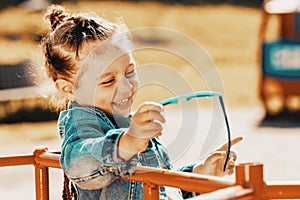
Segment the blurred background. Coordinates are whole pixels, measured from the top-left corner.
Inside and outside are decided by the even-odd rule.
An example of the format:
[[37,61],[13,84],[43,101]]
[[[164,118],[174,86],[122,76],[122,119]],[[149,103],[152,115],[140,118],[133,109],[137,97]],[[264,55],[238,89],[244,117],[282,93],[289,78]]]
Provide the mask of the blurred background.
[[[40,42],[49,29],[49,24],[42,19],[48,4],[55,3],[65,3],[67,9],[76,12],[80,11],[93,12],[112,20],[121,16],[130,29],[146,27],[159,27],[177,31],[194,40],[206,50],[220,72],[228,98],[227,103],[233,105],[259,105],[257,94],[258,67],[256,63],[256,54],[258,46],[258,32],[261,1],[206,1],[202,0],[184,1],[105,1],[49,1],[43,0],[19,1],[2,1],[0,21],[1,27],[1,41],[0,45],[1,51],[0,62],[1,68],[1,82],[0,89],[5,91],[1,92],[0,113],[0,122],[7,123],[21,121],[38,121],[42,119],[56,119],[56,115],[45,110],[45,99],[34,98],[41,95],[41,91],[33,90],[34,82],[30,77],[30,66],[34,64],[36,69],[43,65],[42,57],[39,47]],[[166,61],[166,54],[150,52],[142,56],[144,60],[155,60],[159,63]],[[177,69],[183,68],[185,64],[175,59],[168,59],[173,61],[166,64]],[[11,91],[5,90],[19,88],[19,90]],[[144,42],[154,41],[147,38]],[[236,70],[237,76],[232,72]],[[30,112],[33,108],[35,112]],[[26,115],[29,110],[30,115]],[[240,16],[237,20],[236,16]]]
[[[287,88],[300,88],[298,75],[292,82],[282,83],[273,76],[265,81],[261,63],[262,43],[276,40],[282,37],[282,16],[288,16],[282,13],[266,17],[261,0],[225,0],[131,1],[99,1],[73,0],[67,1],[33,0],[29,1],[15,0],[8,1],[0,0],[0,144],[0,155],[27,153],[32,152],[35,146],[44,145],[53,150],[59,149],[61,141],[56,131],[56,121],[58,114],[55,108],[51,107],[50,99],[45,97],[45,92],[36,83],[32,76],[32,67],[39,68],[43,65],[43,61],[40,48],[41,39],[46,35],[49,29],[49,24],[42,19],[48,5],[54,3],[64,5],[67,10],[78,12],[93,12],[111,20],[121,17],[131,29],[150,27],[157,27],[174,31],[184,35],[198,44],[203,49],[217,71],[222,83],[223,92],[232,130],[233,136],[244,135],[244,141],[234,147],[238,154],[240,162],[261,162],[265,164],[265,173],[266,179],[284,180],[288,179],[299,180],[300,161],[298,157],[300,136],[299,93],[292,91],[287,100],[283,90]],[[0,179],[10,181],[0,181],[0,195],[5,196],[9,199],[19,199],[18,195],[23,194],[22,199],[34,199],[33,167],[0,168]],[[139,65],[154,62],[166,65],[183,75],[189,82],[194,90],[208,90],[207,86],[199,82],[189,64],[183,60],[162,52],[152,51],[137,52],[135,56]],[[137,103],[146,100],[158,101],[171,95],[163,90],[145,87],[137,98]],[[177,38],[167,38],[149,34],[146,39],[140,38],[137,42],[137,46],[156,45],[172,46]],[[59,199],[62,182],[62,173],[58,170],[52,170],[50,179],[51,199]],[[200,147],[195,141],[181,158],[176,160],[175,166],[188,162],[193,162],[196,158],[189,156]],[[209,112],[209,104],[203,102],[199,119],[210,125],[215,123],[206,118]],[[169,116],[177,112],[171,110]],[[180,48],[185,47],[182,42]],[[299,74],[299,70],[292,74]],[[281,84],[288,84],[283,88]],[[188,47],[184,51],[189,52]]]

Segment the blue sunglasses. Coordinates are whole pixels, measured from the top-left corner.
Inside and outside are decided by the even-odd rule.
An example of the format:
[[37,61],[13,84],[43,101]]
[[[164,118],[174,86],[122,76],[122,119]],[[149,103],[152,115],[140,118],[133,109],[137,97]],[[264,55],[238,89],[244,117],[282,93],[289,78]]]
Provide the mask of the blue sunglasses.
[[226,158],[224,163],[223,170],[224,171],[226,170],[226,166],[228,162],[230,153],[231,145],[231,136],[229,124],[227,116],[223,99],[221,93],[217,92],[205,91],[198,91],[200,92],[196,92],[185,95],[175,97],[166,99],[159,102],[161,105],[165,106],[169,104],[176,104],[178,103],[180,99],[185,99],[183,100],[190,101],[191,99],[198,98],[208,98],[217,97],[219,98],[219,102],[221,106],[225,121],[227,130],[228,144]]

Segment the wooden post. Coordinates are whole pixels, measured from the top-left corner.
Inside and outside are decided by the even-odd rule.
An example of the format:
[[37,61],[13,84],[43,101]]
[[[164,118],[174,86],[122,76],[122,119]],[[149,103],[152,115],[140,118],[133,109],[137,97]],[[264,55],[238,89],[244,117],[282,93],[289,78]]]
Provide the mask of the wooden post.
[[146,200],[159,200],[160,198],[160,187],[157,185],[151,184],[153,183],[148,183],[144,182],[143,185],[143,199]]
[[236,168],[236,184],[238,185],[242,185],[245,187],[251,187],[254,191],[253,196],[253,200],[263,200],[265,199],[264,194],[264,186],[265,186],[263,174],[263,165],[259,163],[246,163],[244,164],[239,164]]
[[41,179],[40,168],[37,166],[35,166],[35,184],[36,200],[42,199],[41,198],[41,189],[40,191]]
[[37,162],[36,161],[39,156],[44,153],[47,152],[48,148],[46,147],[37,147],[39,148],[35,148],[34,152],[35,160],[34,167],[35,165],[35,178],[36,196],[36,200],[49,200],[49,176],[48,167],[42,166]]

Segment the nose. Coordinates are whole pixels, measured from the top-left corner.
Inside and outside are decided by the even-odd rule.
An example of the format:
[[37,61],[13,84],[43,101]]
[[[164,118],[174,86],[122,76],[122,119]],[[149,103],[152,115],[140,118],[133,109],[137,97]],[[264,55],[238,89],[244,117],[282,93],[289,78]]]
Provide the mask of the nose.
[[131,82],[125,77],[121,79],[119,83],[118,88],[119,92],[126,93],[124,94],[129,93],[130,93],[132,89],[132,87],[133,87]]

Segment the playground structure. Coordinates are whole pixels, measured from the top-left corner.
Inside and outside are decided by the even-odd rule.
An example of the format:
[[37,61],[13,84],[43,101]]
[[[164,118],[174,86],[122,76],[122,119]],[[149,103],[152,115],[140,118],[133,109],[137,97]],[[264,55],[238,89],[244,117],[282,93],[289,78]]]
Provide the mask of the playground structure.
[[[244,163],[236,166],[236,171],[235,182],[216,177],[200,175],[186,172],[180,172],[169,170],[146,167],[139,166],[133,175],[123,179],[135,181],[143,182],[144,200],[154,200],[159,199],[159,186],[167,186],[179,188],[200,193],[202,194],[192,199],[197,200],[236,199],[247,200],[251,199],[256,200],[279,199],[293,199],[300,198],[300,182],[292,182],[286,181],[276,182],[264,181],[263,170],[263,165],[259,163]],[[60,158],[60,152],[49,152],[47,147],[40,147],[35,149],[33,153],[25,155],[4,156],[0,157],[0,167],[29,165],[33,165],[35,169],[36,200],[50,200],[49,189],[49,168],[60,168],[59,160]]]
[[[159,186],[167,186],[180,188],[185,190],[197,192],[203,194],[193,199],[203,200],[228,199],[253,199],[257,200],[278,199],[300,199],[300,182],[280,181],[282,182],[270,181],[265,181],[263,173],[263,164],[259,163],[244,163],[236,166],[235,181],[227,181],[221,178],[199,175],[191,173],[145,167],[138,167],[136,172],[125,180],[129,180],[143,182],[144,190],[144,200],[159,199]],[[297,68],[282,70],[276,68],[275,64],[271,62],[269,58],[272,58],[272,54],[279,55],[273,52],[284,48],[289,53],[294,50],[297,56],[298,41],[300,45],[300,37],[288,28],[284,28],[282,33],[283,37],[279,40],[267,41],[266,37],[262,35],[261,40],[263,44],[262,58],[264,62],[263,64],[261,80],[261,96],[267,111],[272,114],[285,107],[287,99],[291,96],[300,95],[299,78],[299,72]],[[61,168],[59,162],[60,156],[60,152],[49,152],[46,147],[35,148],[34,153],[23,155],[0,156],[0,167],[32,165],[35,171],[36,200],[46,200],[51,199],[49,192],[49,168]],[[285,27],[294,26],[294,12],[280,13],[270,12],[265,3],[263,14],[263,20],[261,33],[265,33],[267,25],[272,14],[282,19]],[[273,99],[279,99],[279,109],[275,111],[272,105]],[[271,54],[266,55],[267,51]],[[288,37],[292,38],[291,42]],[[269,69],[268,66],[274,67]]]
[[[261,68],[260,85],[259,83],[260,96],[267,113],[272,115],[280,113],[281,111],[288,110],[290,111],[299,110],[300,106],[300,101],[299,97],[300,93],[300,13],[300,0],[294,0],[288,1],[280,0],[266,0],[263,5],[262,10],[262,21],[259,33],[259,54],[258,56]],[[275,36],[269,33],[270,31],[270,30],[279,29]],[[277,26],[272,23],[275,18],[277,21]]]

